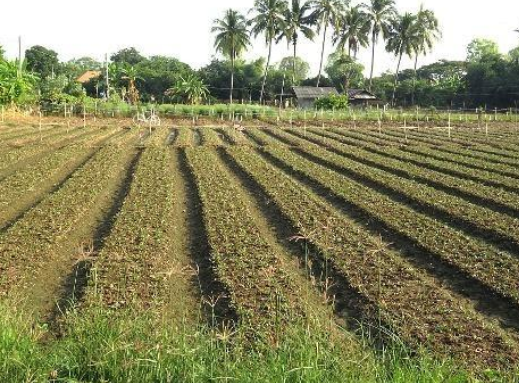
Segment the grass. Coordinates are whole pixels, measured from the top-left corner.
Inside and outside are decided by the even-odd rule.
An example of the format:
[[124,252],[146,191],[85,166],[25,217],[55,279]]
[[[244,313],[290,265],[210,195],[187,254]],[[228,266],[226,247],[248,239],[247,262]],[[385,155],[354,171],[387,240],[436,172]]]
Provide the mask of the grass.
[[[170,328],[167,324],[157,325],[160,320],[151,313],[117,312],[95,307],[70,313],[65,321],[63,335],[60,339],[49,341],[46,326],[33,327],[22,313],[6,309],[5,304],[0,311],[0,382],[69,382],[95,383],[198,382],[363,382],[473,382],[465,372],[456,371],[449,362],[439,362],[424,354],[411,358],[405,350],[396,348],[375,354],[367,345],[364,351],[353,354],[351,350],[336,342],[328,335],[309,331],[302,325],[291,328],[277,347],[259,340],[255,345],[241,335],[241,329],[237,333],[186,324]],[[507,381],[496,375],[495,381]]]

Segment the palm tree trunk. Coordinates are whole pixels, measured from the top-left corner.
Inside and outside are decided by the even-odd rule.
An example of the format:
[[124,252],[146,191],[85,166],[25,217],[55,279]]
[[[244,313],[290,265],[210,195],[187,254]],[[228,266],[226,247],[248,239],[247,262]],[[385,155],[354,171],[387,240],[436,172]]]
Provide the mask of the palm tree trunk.
[[375,54],[376,35],[374,32],[372,35],[372,56],[371,65],[370,76],[369,87],[369,91],[372,91],[373,81],[374,70]]
[[328,25],[328,23],[326,20],[325,24],[323,40],[322,45],[321,54],[319,72],[316,87],[319,87],[321,79],[324,61],[324,57],[326,41]]
[[413,86],[412,93],[412,97],[411,101],[413,106],[415,103],[415,96],[417,80],[417,71],[418,59],[418,55],[417,53],[415,57],[414,70]]
[[263,79],[260,97],[260,104],[263,104],[265,90],[269,67],[271,59],[272,51],[273,39],[270,39],[269,46],[269,51]]
[[295,86],[296,66],[297,48],[297,41],[298,40],[294,39],[293,46],[293,53],[292,72],[292,86]]
[[395,102],[396,93],[396,89],[398,84],[398,76],[400,68],[403,53],[402,51],[399,55],[399,57],[397,67],[395,74],[393,90],[392,99],[392,106],[394,106]]
[[233,102],[233,97],[234,81],[234,77],[235,63],[234,52],[231,58],[231,76],[230,95],[230,103],[232,106]]

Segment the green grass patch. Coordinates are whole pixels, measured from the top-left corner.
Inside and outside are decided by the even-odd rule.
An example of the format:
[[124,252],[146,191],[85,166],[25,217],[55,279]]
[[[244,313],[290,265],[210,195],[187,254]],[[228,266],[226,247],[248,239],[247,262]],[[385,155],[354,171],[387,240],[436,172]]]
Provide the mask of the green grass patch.
[[[295,326],[287,331],[283,339],[276,346],[263,341],[251,344],[250,339],[241,335],[241,331],[215,329],[187,324],[169,327],[151,314],[108,311],[97,307],[78,313],[71,313],[64,324],[64,334],[60,339],[48,340],[45,327],[35,327],[19,313],[2,309],[0,316],[0,382],[136,383],[157,382],[328,382],[447,382],[458,383],[475,381],[449,363],[436,361],[425,355],[411,358],[399,348],[376,353],[368,347],[353,354],[349,347],[336,342],[330,335],[317,333],[303,326]],[[510,380],[491,372],[487,372],[486,379],[497,382]]]

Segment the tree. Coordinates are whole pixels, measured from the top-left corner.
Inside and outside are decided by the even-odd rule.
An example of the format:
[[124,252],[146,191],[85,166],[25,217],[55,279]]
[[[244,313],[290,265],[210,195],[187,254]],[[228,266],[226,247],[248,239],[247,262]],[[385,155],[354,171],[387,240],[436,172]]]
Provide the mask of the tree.
[[41,46],[34,46],[26,50],[25,54],[27,70],[28,70],[38,75],[42,80],[56,74],[58,72],[59,66],[58,54],[54,51]]
[[4,57],[5,51],[1,45],[0,46],[0,61],[4,60]]
[[[425,55],[432,50],[435,41],[441,37],[441,33],[439,27],[439,22],[433,11],[424,9],[422,4],[416,18],[415,24],[416,32],[416,37],[414,40],[414,50],[415,58],[414,67],[415,77],[414,82],[417,78],[418,59],[420,55]],[[411,102],[414,104],[414,89],[413,89]]]
[[381,34],[384,40],[388,37],[391,24],[391,20],[395,18],[397,13],[394,0],[370,0],[370,4],[366,8],[366,14],[367,22],[370,26],[371,30],[371,36],[372,52],[369,85],[369,89],[372,90],[375,59],[375,49]]
[[353,58],[356,59],[360,47],[367,47],[369,43],[369,39],[370,25],[366,14],[361,5],[357,5],[348,9],[339,20],[339,22],[336,26],[333,42],[338,45],[338,49],[342,52],[344,52],[346,45],[348,49],[348,56],[352,56],[353,52]]
[[114,54],[110,57],[111,61],[117,63],[125,63],[134,66],[147,59],[139,53],[134,47],[129,47],[131,48],[126,48],[119,51]]
[[177,83],[174,87],[167,90],[166,93],[169,96],[178,96],[192,105],[200,104],[203,100],[205,98],[209,95],[209,91],[207,87],[199,77],[195,75],[190,75],[184,78],[181,77]]
[[398,85],[398,75],[403,55],[405,54],[411,58],[415,50],[415,42],[417,37],[416,28],[416,15],[410,13],[406,13],[403,15],[398,15],[393,21],[388,36],[386,47],[387,51],[394,54],[397,59],[397,67],[395,72],[392,99],[392,105],[394,105],[397,85]]
[[231,9],[227,10],[223,19],[218,19],[214,21],[214,25],[211,31],[216,34],[215,41],[215,49],[231,60],[231,75],[230,98],[230,104],[232,105],[233,101],[234,79],[235,61],[246,49],[250,44],[250,40],[247,22],[244,16],[234,10]]
[[293,77],[295,81],[290,85],[294,86],[307,78],[310,71],[310,65],[305,61],[299,57],[293,58],[295,57],[284,57],[278,65],[278,69],[284,73],[295,70]]
[[330,79],[332,80],[333,84],[336,88],[341,89],[345,92],[352,87],[362,87],[364,80],[363,72],[364,70],[364,66],[342,51],[337,51],[329,56],[327,65],[325,71]]
[[293,46],[293,54],[292,83],[294,86],[296,83],[296,69],[297,45],[299,40],[300,34],[311,40],[313,40],[315,33],[312,27],[316,22],[315,15],[311,13],[312,7],[310,2],[298,0],[291,0],[290,6],[286,8],[281,32],[278,37],[278,42],[282,39],[286,39],[288,47],[291,43]]
[[138,103],[140,98],[138,90],[136,86],[136,80],[143,80],[138,74],[138,72],[134,66],[128,66],[123,68],[121,72],[122,76],[121,77],[122,80],[126,80],[128,84],[128,99],[130,104],[134,105]]
[[471,41],[467,48],[467,62],[475,62],[484,60],[493,56],[499,56],[499,47],[497,43],[491,40],[478,38]]
[[35,96],[34,89],[38,80],[37,76],[24,70],[20,72],[18,62],[14,61],[0,61],[0,104],[21,104],[28,101],[34,101]]
[[281,0],[255,0],[253,11],[255,11],[256,15],[250,22],[252,26],[252,34],[256,37],[261,34],[264,34],[266,43],[268,47],[268,55],[261,88],[260,99],[260,103],[262,103],[264,99],[265,88],[272,54],[272,50],[275,39],[281,28],[283,21],[283,17],[286,7],[286,3]]
[[319,71],[317,79],[316,87],[320,86],[324,62],[324,57],[327,35],[329,26],[338,24],[341,13],[344,12],[344,3],[340,0],[314,0],[314,6],[315,10],[314,14],[317,20],[317,33],[320,33],[323,29],[323,37],[320,60]]

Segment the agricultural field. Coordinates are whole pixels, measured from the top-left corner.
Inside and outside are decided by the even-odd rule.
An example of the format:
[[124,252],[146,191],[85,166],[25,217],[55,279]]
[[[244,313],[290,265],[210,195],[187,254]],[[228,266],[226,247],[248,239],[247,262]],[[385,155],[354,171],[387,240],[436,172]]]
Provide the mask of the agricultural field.
[[207,117],[202,120],[170,119],[157,128],[135,127],[130,120],[102,119],[91,121],[55,119],[6,121],[0,124],[0,382],[133,382],[224,381],[257,382],[428,382],[519,381],[519,129],[504,123],[487,128],[417,129],[315,120],[280,122],[264,119],[235,124]]

